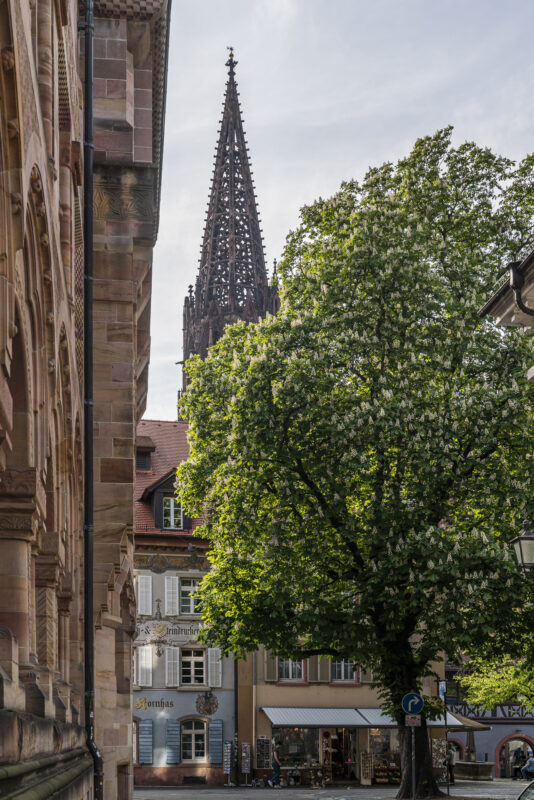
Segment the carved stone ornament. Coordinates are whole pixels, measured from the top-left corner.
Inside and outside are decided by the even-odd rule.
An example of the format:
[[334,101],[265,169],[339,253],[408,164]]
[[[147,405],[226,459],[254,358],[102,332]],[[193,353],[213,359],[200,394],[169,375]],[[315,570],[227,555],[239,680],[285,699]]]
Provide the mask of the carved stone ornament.
[[174,564],[166,557],[162,555],[155,555],[148,557],[145,561],[145,568],[151,570],[157,574],[161,574],[167,570],[174,568]]
[[30,177],[32,189],[35,193],[42,193],[42,183],[40,175],[38,168],[34,166],[31,172],[31,179]]
[[2,67],[5,72],[11,71],[14,67],[15,63],[15,59],[13,50],[11,47],[7,47],[2,50],[1,58],[2,62]]
[[50,154],[49,153],[48,160],[48,167],[50,175],[55,182],[58,178],[58,174],[57,169],[55,165],[55,161],[54,157]]
[[14,530],[32,532],[33,528],[32,519],[28,516],[22,516],[18,517],[14,516],[8,517],[0,517],[0,530],[5,531]]
[[219,705],[217,697],[210,691],[197,695],[196,706],[197,713],[204,715],[213,715],[218,709]]
[[41,244],[44,248],[48,248],[49,244],[49,238],[47,233],[43,232],[40,237],[40,242]]
[[32,498],[35,494],[37,490],[37,476],[35,468],[17,467],[10,467],[0,473],[0,490],[3,495],[11,496]]
[[8,136],[11,139],[17,138],[19,134],[19,123],[17,118],[13,118],[8,120],[7,126]]
[[38,204],[36,207],[36,215],[39,217],[44,217],[46,214],[46,207],[44,203],[45,202]]
[[21,213],[22,209],[22,195],[19,193],[11,193],[12,213],[15,214]]

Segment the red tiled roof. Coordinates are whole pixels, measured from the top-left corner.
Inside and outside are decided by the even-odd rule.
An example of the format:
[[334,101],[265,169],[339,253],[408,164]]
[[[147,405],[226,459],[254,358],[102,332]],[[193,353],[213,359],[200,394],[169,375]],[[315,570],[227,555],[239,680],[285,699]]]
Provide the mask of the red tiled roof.
[[148,438],[153,442],[155,449],[151,454],[151,470],[140,470],[136,471],[135,506],[135,529],[141,533],[159,532],[155,526],[150,503],[146,503],[139,500],[146,488],[158,482],[181,463],[187,459],[189,452],[187,440],[187,422],[181,421],[141,420],[137,427],[137,439],[143,444]]

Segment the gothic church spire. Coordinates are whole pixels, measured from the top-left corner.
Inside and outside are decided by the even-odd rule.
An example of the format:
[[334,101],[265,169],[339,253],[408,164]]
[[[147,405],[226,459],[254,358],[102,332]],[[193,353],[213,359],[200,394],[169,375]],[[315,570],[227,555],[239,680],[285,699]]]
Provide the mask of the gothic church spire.
[[205,356],[208,347],[218,341],[226,325],[241,320],[256,322],[274,308],[273,291],[268,284],[261,232],[235,77],[236,60],[230,47],[225,100],[203,239],[199,271],[194,292],[192,287],[184,302],[184,360],[195,354]]

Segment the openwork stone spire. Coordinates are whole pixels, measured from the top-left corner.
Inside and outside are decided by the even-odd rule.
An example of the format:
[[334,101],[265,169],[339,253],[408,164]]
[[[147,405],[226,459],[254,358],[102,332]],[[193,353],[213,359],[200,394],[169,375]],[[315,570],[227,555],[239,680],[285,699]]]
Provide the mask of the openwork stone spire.
[[261,232],[235,78],[236,59],[230,47],[224,107],[202,247],[199,272],[194,291],[192,285],[184,303],[184,360],[193,354],[205,355],[208,347],[218,341],[226,325],[241,320],[256,322],[268,312],[276,310],[275,291],[268,286]]

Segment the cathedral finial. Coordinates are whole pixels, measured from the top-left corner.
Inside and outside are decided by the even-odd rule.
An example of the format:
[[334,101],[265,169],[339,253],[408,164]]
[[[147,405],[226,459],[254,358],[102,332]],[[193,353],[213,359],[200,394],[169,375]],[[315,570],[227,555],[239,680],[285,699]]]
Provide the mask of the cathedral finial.
[[229,52],[228,61],[227,59],[226,65],[229,69],[229,75],[233,76],[236,64],[238,63],[234,57],[234,50],[232,46],[228,46],[227,49]]

